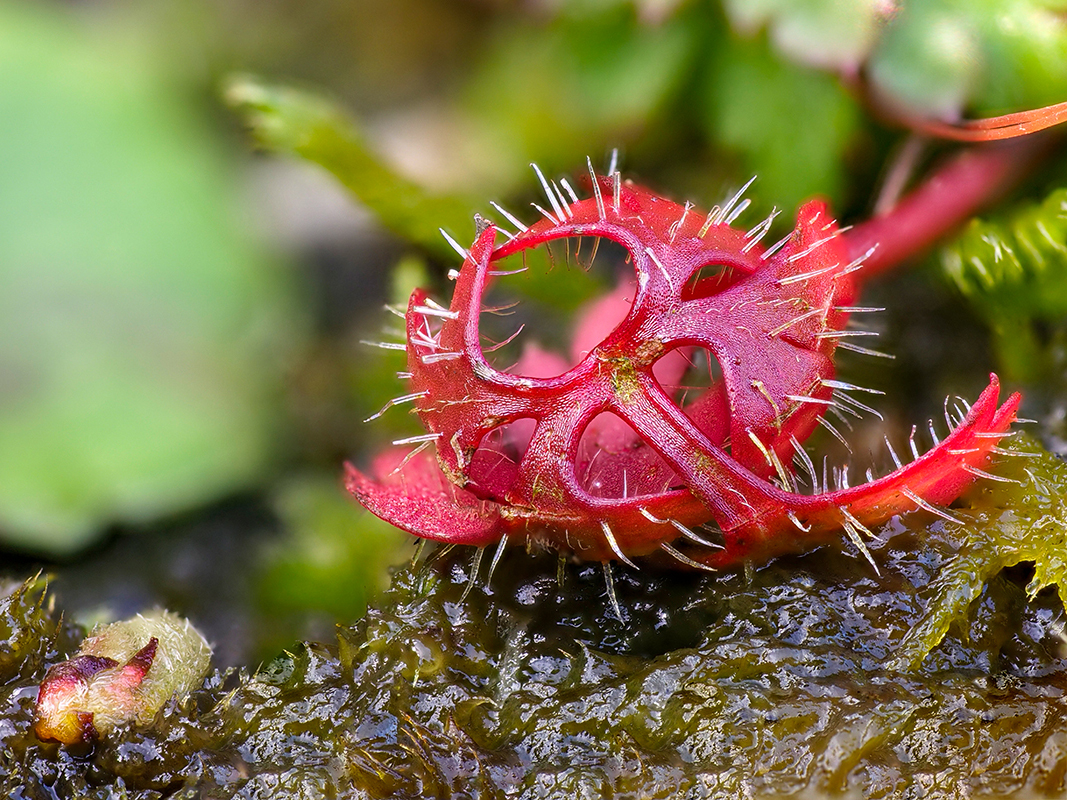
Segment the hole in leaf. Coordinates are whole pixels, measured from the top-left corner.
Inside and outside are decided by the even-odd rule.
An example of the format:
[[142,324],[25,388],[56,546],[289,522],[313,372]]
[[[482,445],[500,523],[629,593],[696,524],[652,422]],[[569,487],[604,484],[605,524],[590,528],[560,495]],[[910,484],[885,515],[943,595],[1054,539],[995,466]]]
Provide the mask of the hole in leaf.
[[714,263],[705,265],[692,273],[683,288],[682,297],[684,301],[712,296],[724,290],[737,280],[738,271],[729,265],[721,263]]
[[577,480],[586,492],[594,497],[618,499],[660,494],[682,484],[679,477],[663,458],[652,448],[648,446],[632,427],[619,416],[610,412],[603,412],[590,421],[583,434],[579,444],[575,467]]
[[493,262],[492,269],[495,274],[484,299],[479,321],[482,346],[486,359],[493,368],[512,375],[533,378],[554,378],[574,366],[621,322],[629,312],[636,290],[628,250],[607,238],[570,236],[557,239]]
[[730,409],[720,364],[713,354],[704,347],[684,346],[670,350],[653,365],[653,373],[662,388],[674,401],[701,432],[715,445],[729,451]]
[[479,496],[489,499],[502,500],[512,487],[517,476],[519,463],[526,451],[537,424],[535,419],[524,418],[496,427],[484,436],[473,456],[468,471],[470,482],[469,489]]

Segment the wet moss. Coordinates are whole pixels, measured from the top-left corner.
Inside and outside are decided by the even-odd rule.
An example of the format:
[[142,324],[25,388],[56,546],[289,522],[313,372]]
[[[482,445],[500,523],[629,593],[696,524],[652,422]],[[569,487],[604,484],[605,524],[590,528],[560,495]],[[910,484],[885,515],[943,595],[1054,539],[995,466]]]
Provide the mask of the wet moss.
[[379,798],[443,797],[524,798],[591,797],[650,798],[860,794],[867,797],[1063,796],[1067,789],[1067,645],[1064,632],[1067,465],[1022,440],[996,471],[1018,483],[984,481],[952,511],[959,524],[923,513],[889,523],[870,544],[881,574],[843,546],[778,561],[749,575],[614,570],[623,619],[610,610],[599,565],[569,565],[558,584],[553,556],[507,552],[488,588],[477,583],[464,600],[472,554],[460,548],[397,570],[391,588],[358,625],[340,630],[336,646],[300,645],[257,670],[216,673],[196,693],[167,705],[147,727],[120,729],[88,754],[37,743],[29,730],[36,681],[61,653],[55,616],[45,606],[8,599],[4,619],[41,632],[8,639],[1,654],[4,699],[0,790],[22,798],[302,797]]

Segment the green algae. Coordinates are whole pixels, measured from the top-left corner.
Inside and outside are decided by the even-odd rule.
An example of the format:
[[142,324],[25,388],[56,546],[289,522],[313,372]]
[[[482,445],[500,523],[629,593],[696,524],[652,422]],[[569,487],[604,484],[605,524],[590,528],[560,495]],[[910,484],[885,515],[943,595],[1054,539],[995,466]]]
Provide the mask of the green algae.
[[508,551],[488,587],[477,581],[464,600],[472,558],[468,549],[439,552],[397,571],[390,589],[356,626],[340,629],[336,647],[304,644],[251,672],[214,673],[198,691],[168,704],[146,728],[121,728],[87,754],[38,743],[30,732],[35,685],[46,667],[73,648],[59,645],[57,615],[26,587],[5,599],[4,682],[0,790],[19,798],[296,797],[300,798],[523,797],[711,798],[852,795],[878,798],[1061,797],[1067,790],[1067,645],[1064,608],[1067,465],[1021,438],[996,467],[998,475],[1020,483],[982,481],[951,511],[960,524],[922,513],[888,523],[870,545],[881,575],[843,546],[775,562],[749,575],[614,570],[623,619],[610,612],[599,565],[568,565],[558,584],[553,555]]

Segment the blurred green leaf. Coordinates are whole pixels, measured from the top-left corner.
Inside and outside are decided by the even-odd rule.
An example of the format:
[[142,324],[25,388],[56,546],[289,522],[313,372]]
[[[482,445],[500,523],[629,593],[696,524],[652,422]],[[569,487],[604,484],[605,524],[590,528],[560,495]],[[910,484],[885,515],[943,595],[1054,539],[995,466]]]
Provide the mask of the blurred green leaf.
[[244,233],[235,216],[234,173],[193,106],[146,62],[112,41],[94,41],[46,10],[0,3],[0,284],[0,537],[9,544],[41,553],[67,554],[86,544],[109,522],[152,519],[254,484],[270,465],[279,435],[280,360],[292,347],[297,324],[291,283]]
[[467,105],[483,128],[491,134],[495,159],[502,163],[524,167],[533,159],[552,169],[579,167],[589,155],[598,160],[607,148],[636,139],[651,128],[686,81],[699,49],[701,33],[707,29],[697,13],[678,14],[660,26],[641,25],[632,9],[616,3],[604,3],[559,17],[548,24],[518,23],[497,31],[467,89]]
[[992,327],[997,351],[1004,371],[1016,380],[1036,381],[1046,376],[1050,357],[1056,357],[1043,346],[1037,327],[1045,325],[1058,326],[1062,332],[1067,314],[1067,189],[1059,189],[1048,196],[1044,202],[1017,209],[1008,218],[995,221],[973,220],[962,234],[942,251],[942,264],[946,273]]
[[[447,263],[457,263],[457,254],[440,233],[443,228],[464,248],[474,240],[474,211],[490,209],[488,202],[447,195],[436,195],[397,174],[369,149],[355,122],[328,99],[289,87],[269,85],[249,76],[232,78],[226,90],[227,100],[249,125],[258,143],[268,150],[300,156],[327,169],[391,231]],[[595,294],[602,284],[580,270],[553,268],[543,248],[527,252],[524,264],[529,268],[522,280],[522,292],[529,298],[571,310]]]
[[773,42],[781,52],[804,64],[852,73],[862,64],[877,36],[885,5],[874,0],[748,0],[724,0],[723,4],[731,23],[737,30],[750,36],[766,25]]
[[818,194],[839,202],[846,184],[846,152],[858,128],[861,117],[857,105],[833,76],[785,63],[773,55],[763,42],[729,39],[715,52],[708,76],[705,125],[711,138],[741,153],[748,171],[758,176],[758,194],[771,199],[778,207],[791,210],[806,198]]
[[[366,512],[360,512],[354,501],[339,485],[339,475],[307,475],[289,481],[281,487],[275,498],[275,507],[288,532],[287,536],[266,555],[258,577],[259,595],[262,608],[272,616],[323,613],[333,622],[346,619],[354,620],[364,613],[371,596],[389,586],[388,568],[410,556],[412,537]],[[293,637],[282,635],[280,645]]]
[[850,77],[862,70],[875,95],[914,115],[955,119],[967,109],[972,113],[990,115],[1060,102],[1067,93],[1067,25],[1063,13],[1067,6],[1062,0],[929,0],[896,4],[865,0],[724,0],[724,7],[735,30],[750,36],[765,28],[778,51],[801,64],[822,67]]
[[927,0],[921,3],[903,3],[877,44],[868,63],[868,76],[879,91],[913,113],[955,118],[968,106],[977,114],[996,114],[1059,102],[1067,95],[1067,25],[1063,13],[1067,5],[1060,0]]
[[454,260],[456,255],[440,234],[438,228],[444,228],[460,241],[473,238],[473,214],[482,204],[456,196],[434,195],[391,170],[369,148],[356,124],[332,102],[324,97],[289,87],[268,84],[250,76],[238,76],[230,80],[225,90],[225,98],[250,127],[259,145],[270,151],[297,155],[327,169],[356,197],[374,212],[385,226],[395,233],[443,259]]

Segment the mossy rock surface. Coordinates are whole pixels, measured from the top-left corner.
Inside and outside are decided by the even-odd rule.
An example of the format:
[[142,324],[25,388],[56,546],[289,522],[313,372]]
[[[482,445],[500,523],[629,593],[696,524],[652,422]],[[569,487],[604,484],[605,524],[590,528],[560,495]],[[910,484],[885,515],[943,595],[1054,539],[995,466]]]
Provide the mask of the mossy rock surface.
[[1024,441],[997,470],[1023,484],[984,482],[954,511],[962,526],[923,513],[888,524],[870,545],[881,574],[853,553],[833,548],[776,562],[749,575],[614,569],[622,620],[610,610],[599,565],[566,565],[559,582],[554,556],[508,551],[486,589],[483,573],[465,599],[472,552],[459,548],[396,571],[392,587],[356,626],[340,630],[337,646],[301,645],[257,670],[216,673],[191,696],[168,704],[149,727],[120,729],[87,753],[39,743],[29,733],[36,687],[47,665],[71,653],[77,641],[48,608],[39,586],[10,593],[3,606],[0,790],[18,798],[300,797],[691,798],[848,795],[882,798],[1062,797],[1067,789],[1067,655],[1063,605],[1052,587],[1062,555],[1064,464]]

